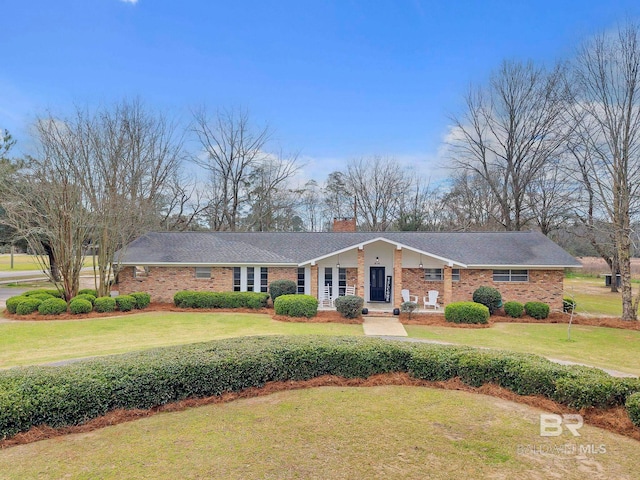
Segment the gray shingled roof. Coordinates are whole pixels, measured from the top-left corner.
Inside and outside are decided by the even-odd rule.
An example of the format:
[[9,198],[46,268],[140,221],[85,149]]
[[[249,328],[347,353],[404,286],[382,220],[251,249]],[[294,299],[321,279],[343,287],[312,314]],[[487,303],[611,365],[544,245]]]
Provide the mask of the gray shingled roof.
[[133,241],[115,257],[122,263],[139,265],[172,263],[191,264],[280,264],[299,265],[326,255],[380,238],[396,244],[400,244],[420,252],[437,256],[468,266],[546,266],[565,267],[580,266],[579,262],[547,237],[537,232],[355,232],[351,233],[247,232],[154,232],[145,235]]

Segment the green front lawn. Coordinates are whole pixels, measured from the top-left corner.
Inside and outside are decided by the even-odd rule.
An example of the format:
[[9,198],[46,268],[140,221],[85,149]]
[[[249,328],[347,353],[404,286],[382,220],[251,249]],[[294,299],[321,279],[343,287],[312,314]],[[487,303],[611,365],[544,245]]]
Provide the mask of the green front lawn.
[[191,343],[223,338],[252,335],[287,334],[363,335],[363,326],[326,323],[296,323],[278,322],[263,314],[209,313],[149,312],[119,317],[84,320],[32,321],[0,323],[0,368],[12,366],[44,363],[73,358],[120,353],[162,346]]
[[[544,437],[539,436],[539,410],[483,395],[418,387],[323,387],[313,389],[281,392],[266,396],[163,414],[90,432],[0,450],[0,477],[15,479],[52,478],[130,478],[179,479],[194,478],[234,479],[262,478],[293,479],[395,478],[399,479],[498,478],[538,479],[555,477],[564,479],[605,478],[628,479],[637,478],[638,442],[589,426],[581,427],[579,439],[570,436]],[[567,454],[567,446],[578,449],[580,445],[604,446],[604,451],[588,454]]]
[[497,323],[490,328],[482,329],[471,329],[409,325],[405,327],[410,337],[420,338],[465,345],[486,347],[538,354],[552,358],[573,361],[640,375],[640,332],[636,331],[599,327],[573,325],[571,329],[571,341],[567,340],[567,324],[531,324]]

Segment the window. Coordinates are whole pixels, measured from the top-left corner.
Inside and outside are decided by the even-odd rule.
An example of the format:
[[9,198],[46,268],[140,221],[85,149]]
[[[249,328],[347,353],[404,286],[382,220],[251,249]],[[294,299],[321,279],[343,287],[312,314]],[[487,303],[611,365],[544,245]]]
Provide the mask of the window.
[[241,267],[233,267],[233,291],[237,292],[241,291]]
[[338,284],[339,291],[339,295],[345,295],[347,281],[346,276],[346,268],[339,268],[338,271],[339,275]]
[[460,281],[460,269],[452,269],[452,281]]
[[135,266],[134,269],[134,278],[145,278],[148,276],[149,272],[149,267],[145,266]]
[[443,279],[443,269],[439,268],[427,268],[423,270],[425,275],[424,278],[426,281],[442,281]]
[[324,285],[326,286],[330,286],[331,287],[330,292],[331,292],[331,296],[333,296],[333,287],[332,289],[333,283],[333,268],[331,267],[325,267],[324,281]]
[[254,291],[255,277],[254,271],[254,267],[247,267],[247,291],[252,292]]
[[529,282],[529,277],[528,270],[518,270],[505,269],[501,270],[493,270],[493,281],[498,282]]
[[260,291],[263,292],[268,292],[268,268],[266,267],[261,267],[260,272]]
[[304,294],[305,292],[305,268],[303,267],[297,269],[297,294]]
[[211,268],[209,267],[195,267],[195,278],[200,279],[210,279],[211,277]]

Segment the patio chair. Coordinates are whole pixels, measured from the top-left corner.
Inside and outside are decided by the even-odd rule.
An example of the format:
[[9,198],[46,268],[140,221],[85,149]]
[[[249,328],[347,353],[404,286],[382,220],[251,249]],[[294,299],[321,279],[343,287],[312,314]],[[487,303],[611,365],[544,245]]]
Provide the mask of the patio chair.
[[334,298],[331,294],[331,286],[329,285],[325,285],[322,294],[320,298],[320,307],[333,307],[334,305]]
[[345,295],[355,296],[356,294],[356,287],[355,285],[349,286],[348,284],[345,288]]
[[427,307],[432,307],[436,310],[440,309],[437,301],[438,301],[439,292],[436,290],[431,290],[429,291],[428,292],[428,296],[424,296],[423,298],[424,308],[427,309]]
[[408,289],[402,289],[401,292],[403,302],[411,302],[418,303],[418,296],[416,295],[410,295],[410,293]]

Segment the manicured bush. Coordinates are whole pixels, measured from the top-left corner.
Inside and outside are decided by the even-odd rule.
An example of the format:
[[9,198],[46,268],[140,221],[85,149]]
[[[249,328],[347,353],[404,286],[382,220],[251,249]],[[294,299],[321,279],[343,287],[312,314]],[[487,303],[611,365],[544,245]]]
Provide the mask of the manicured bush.
[[57,298],[47,293],[37,293],[39,294],[34,294],[27,297],[31,299],[33,299],[34,298],[39,300],[42,301],[53,298]]
[[67,303],[64,299],[58,298],[52,297],[52,298],[45,300],[40,304],[38,308],[38,312],[43,315],[58,315],[67,312]]
[[29,297],[22,295],[18,295],[8,298],[5,303],[8,311],[8,312],[14,314],[16,313],[16,309],[19,303],[23,301],[28,299]]
[[135,292],[128,295],[132,296],[135,300],[135,304],[134,308],[139,309],[143,309],[149,306],[151,299],[150,294],[143,292]]
[[115,297],[116,306],[119,310],[124,312],[132,310],[135,306],[136,300],[133,296],[127,295],[119,295]]
[[179,291],[174,296],[174,304],[179,307],[184,308],[228,308],[226,309],[241,308],[258,309],[266,307],[269,296],[269,294],[261,292],[207,292],[185,291]]
[[507,315],[513,318],[521,318],[524,312],[524,307],[521,303],[514,301],[510,301],[505,303],[504,304],[504,310]]
[[489,309],[487,306],[476,302],[454,302],[449,304],[445,308],[445,321],[456,323],[481,324],[487,324],[490,316]]
[[77,296],[72,299],[72,300],[77,299],[82,299],[90,301],[92,304],[93,305],[96,299],[96,296],[89,294],[78,294]]
[[318,305],[318,301],[315,297],[308,295],[294,295],[290,294],[279,296],[274,303],[274,309],[276,314],[294,317],[304,317],[311,318],[317,314]]
[[539,320],[547,318],[549,316],[550,310],[549,305],[541,302],[527,302],[524,307],[526,314],[534,318]]
[[498,309],[502,306],[502,298],[500,293],[496,288],[486,286],[482,286],[474,291],[473,296],[473,302],[479,303],[485,305],[489,309],[489,313],[492,314]]
[[343,317],[348,318],[357,318],[361,316],[362,308],[364,304],[364,299],[358,296],[348,295],[340,296],[334,300],[335,305],[336,309]]
[[630,395],[627,399],[625,404],[627,412],[630,418],[634,425],[640,428],[640,393],[635,393]]
[[[154,349],[81,361],[58,367],[31,367],[0,370],[0,440],[38,425],[57,427],[80,424],[116,409],[145,409],[188,398],[203,397],[262,386],[271,381],[305,380],[325,375],[335,375],[347,378],[366,378],[376,374],[405,371],[415,378],[429,380],[446,380],[458,377],[467,385],[479,386],[491,382],[522,395],[542,395],[576,408],[595,406],[620,406],[626,404],[630,416],[637,425],[640,408],[640,380],[614,378],[597,369],[575,366],[563,366],[534,355],[449,345],[416,344],[353,337],[299,336],[266,336],[230,339]],[[276,303],[282,302],[288,296],[279,296]]]
[[73,314],[83,314],[92,312],[93,306],[89,300],[75,298],[70,301],[69,306],[69,311]]
[[576,309],[577,305],[577,304],[575,300],[570,298],[563,298],[563,311],[566,313],[570,313]]
[[408,301],[406,302],[402,302],[400,306],[400,310],[404,313],[408,313],[410,319],[412,314],[412,313],[418,309],[418,304],[415,302]]
[[269,287],[269,291],[272,301],[275,301],[278,296],[289,294],[297,294],[297,286],[295,282],[291,280],[277,280],[270,283]]
[[91,295],[97,298],[98,296],[97,290],[89,288],[84,288],[86,289],[81,289],[78,291],[78,295],[82,295],[87,294]]
[[43,302],[39,298],[28,297],[23,301],[18,304],[16,308],[16,314],[21,315],[27,315],[33,313],[38,310],[39,305]]
[[106,297],[96,297],[94,304],[94,310],[97,312],[103,313],[107,312],[111,312],[115,311],[116,305],[116,301],[114,298],[105,296]]
[[35,289],[23,293],[22,295],[27,296],[46,294],[50,295],[53,297],[62,298],[63,294],[59,290],[55,289]]

